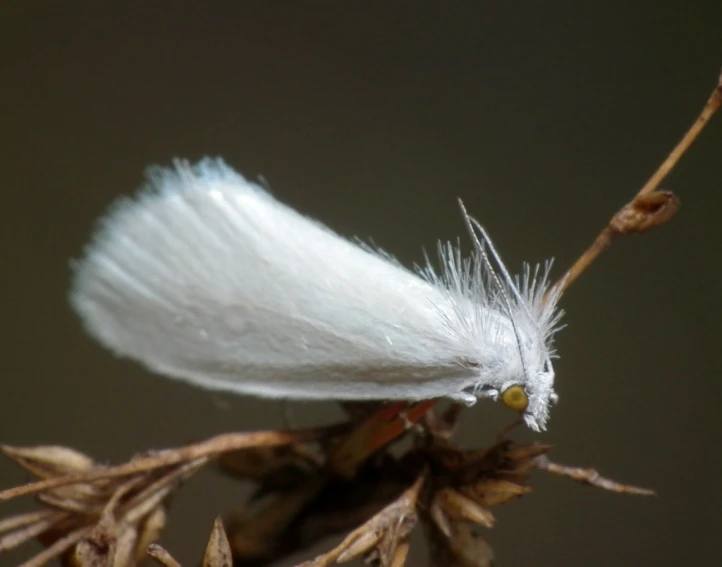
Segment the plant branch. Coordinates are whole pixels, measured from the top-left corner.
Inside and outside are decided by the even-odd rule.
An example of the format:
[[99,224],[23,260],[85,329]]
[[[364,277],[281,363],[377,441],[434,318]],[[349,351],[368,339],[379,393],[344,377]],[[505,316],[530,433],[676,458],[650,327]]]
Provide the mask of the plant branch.
[[593,243],[577,260],[561,278],[550,288],[545,297],[559,287],[563,293],[619,235],[644,232],[669,221],[679,209],[679,199],[671,192],[657,190],[660,184],[670,172],[710,120],[722,104],[722,75],[721,75],[706,104],[687,132],[665,160],[640,190],[632,201],[628,203],[614,215],[607,226],[602,230]]

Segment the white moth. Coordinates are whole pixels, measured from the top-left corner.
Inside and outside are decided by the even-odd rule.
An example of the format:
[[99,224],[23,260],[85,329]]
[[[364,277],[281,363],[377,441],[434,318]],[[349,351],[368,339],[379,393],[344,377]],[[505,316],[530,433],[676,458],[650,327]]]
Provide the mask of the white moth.
[[[117,354],[135,359],[156,372],[204,387],[274,398],[355,400],[418,400],[445,397],[471,405],[479,398],[499,399],[523,414],[527,424],[535,430],[544,429],[551,402],[555,402],[552,341],[561,314],[557,309],[558,293],[552,291],[544,302],[549,267],[524,270],[523,276],[512,280],[480,225],[461,208],[476,249],[471,258],[462,259],[458,246],[439,244],[441,268],[436,272],[430,263],[416,271],[407,270],[389,256],[340,237],[331,230],[278,202],[263,188],[246,180],[220,160],[206,159],[194,165],[178,160],[171,169],[155,168],[149,171],[147,185],[135,199],[121,199],[104,218],[83,259],[75,264],[71,300],[89,332]],[[502,276],[493,269],[488,255],[493,258]]]

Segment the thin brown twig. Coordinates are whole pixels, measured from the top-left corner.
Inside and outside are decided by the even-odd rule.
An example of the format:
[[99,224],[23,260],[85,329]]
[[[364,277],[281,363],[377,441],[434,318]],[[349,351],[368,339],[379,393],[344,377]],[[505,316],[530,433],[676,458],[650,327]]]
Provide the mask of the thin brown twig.
[[[48,517],[57,516],[61,516],[64,514],[57,510],[45,508],[39,510],[21,514],[2,519],[0,519],[0,533],[6,532],[34,524],[37,522],[46,520]],[[0,550],[2,550],[2,546],[0,546]]]
[[94,526],[85,526],[69,533],[57,540],[51,545],[27,561],[17,567],[40,567],[49,561],[59,556],[92,532]]
[[619,235],[634,232],[642,232],[666,222],[675,214],[679,206],[679,201],[672,193],[657,191],[659,185],[674,167],[722,104],[722,75],[721,75],[704,108],[683,137],[665,160],[640,190],[632,201],[623,207],[600,233],[592,244],[548,291],[545,298],[554,290],[559,289],[564,292]]
[[322,430],[314,429],[291,431],[266,431],[250,433],[233,433],[220,435],[198,443],[175,449],[169,449],[147,456],[138,457],[126,463],[114,467],[100,468],[84,473],[51,478],[0,491],[0,502],[25,495],[33,494],[62,486],[133,475],[206,457],[213,457],[226,452],[252,447],[262,446],[269,447],[316,440],[328,433],[328,428]]
[[698,117],[680,141],[667,158],[636,195],[640,196],[649,193],[657,189],[662,180],[667,176],[672,169],[698,136],[722,104],[722,75],[719,76],[717,86],[715,87],[703,109]]
[[62,511],[54,511],[56,512],[38,520],[32,524],[27,524],[22,529],[18,529],[9,533],[0,538],[0,554],[19,546],[33,538],[43,533],[51,528],[66,517],[68,514]]
[[536,457],[534,462],[535,466],[541,470],[564,476],[585,484],[606,490],[614,492],[646,496],[653,496],[657,493],[652,490],[620,483],[604,477],[592,468],[584,468],[561,465],[550,461],[547,455],[543,454]]
[[[295,567],[328,567],[334,563],[345,562],[370,552],[389,535],[394,533],[404,522],[412,517],[411,528],[415,522],[415,510],[421,489],[426,479],[426,472],[418,476],[414,483],[395,500],[363,524],[347,535],[340,544],[330,551],[318,556],[312,560],[303,562]],[[402,566],[408,551],[404,541],[407,534],[403,533],[400,538],[391,538],[392,548],[392,565],[398,565]],[[379,561],[385,565],[389,562]]]
[[110,515],[115,511],[124,496],[145,482],[145,478],[142,474],[138,476],[132,477],[119,486],[112,494],[105,505],[101,514],[101,516]]
[[207,463],[207,459],[201,458],[186,464],[161,478],[147,487],[141,492],[133,497],[124,507],[128,510],[125,514],[125,520],[129,523],[134,523],[140,520],[144,516],[148,514],[165,499],[165,498],[173,489],[176,484],[187,479],[200,469],[203,465]]

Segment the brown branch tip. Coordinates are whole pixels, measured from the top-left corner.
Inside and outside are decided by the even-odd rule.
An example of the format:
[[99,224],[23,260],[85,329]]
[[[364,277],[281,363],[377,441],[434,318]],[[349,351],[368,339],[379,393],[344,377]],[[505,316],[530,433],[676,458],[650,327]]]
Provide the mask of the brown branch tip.
[[668,222],[679,210],[680,200],[671,192],[658,190],[660,184],[671,171],[701,132],[722,104],[722,76],[721,74],[716,85],[699,115],[682,138],[664,161],[631,201],[622,207],[612,218],[608,224],[599,234],[592,244],[554,285],[547,294],[547,298],[553,289],[560,288],[563,293],[591,264],[601,253],[609,247],[615,238],[622,235],[645,232]]

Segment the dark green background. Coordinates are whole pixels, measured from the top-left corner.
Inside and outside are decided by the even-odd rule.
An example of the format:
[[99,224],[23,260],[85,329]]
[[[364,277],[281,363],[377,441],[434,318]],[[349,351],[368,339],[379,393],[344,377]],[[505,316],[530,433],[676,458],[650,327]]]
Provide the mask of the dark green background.
[[[408,263],[421,260],[421,248],[464,233],[455,200],[458,195],[491,232],[509,267],[556,256],[557,275],[582,251],[615,210],[628,200],[680,137],[707,98],[722,64],[722,2],[262,2],[188,3],[6,2],[0,8],[1,330],[0,441],[16,444],[63,443],[114,463],[144,449],[176,445],[224,431],[280,426],[282,413],[278,403],[212,394],[148,374],[133,363],[117,360],[84,335],[66,300],[70,258],[79,254],[95,219],[116,196],[134,191],[147,164],[218,153],[246,175],[263,174],[278,197],[345,234],[370,238]],[[488,535],[501,565],[670,566],[714,563],[720,556],[722,414],[720,264],[722,189],[722,115],[704,134],[665,185],[684,200],[674,222],[652,233],[618,242],[564,297],[568,327],[558,337],[557,388],[561,398],[545,434],[521,436],[555,444],[553,457],[567,464],[593,465],[614,478],[658,489],[656,499],[609,494],[537,473],[533,495],[498,509],[499,523]],[[163,541],[187,565],[199,556],[214,515],[240,504],[244,489],[209,472],[192,481],[177,499]],[[466,412],[462,440],[479,445],[489,440],[509,414],[487,402]],[[296,422],[308,424],[331,420],[339,411],[330,403],[292,406]],[[0,487],[23,481],[24,475],[2,461]],[[20,509],[6,504],[0,514]]]

